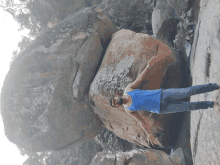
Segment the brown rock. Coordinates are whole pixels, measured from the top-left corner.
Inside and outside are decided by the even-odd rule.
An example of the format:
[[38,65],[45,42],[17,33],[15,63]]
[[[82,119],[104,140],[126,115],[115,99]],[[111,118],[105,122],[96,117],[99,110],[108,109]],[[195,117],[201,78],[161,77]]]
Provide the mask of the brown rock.
[[103,53],[104,49],[109,42],[112,34],[118,30],[102,12],[99,8],[86,8],[68,17],[68,18],[59,24],[50,29],[44,34],[37,38],[35,42],[30,46],[13,62],[7,75],[1,93],[1,109],[6,135],[10,141],[22,147],[33,151],[58,150],[62,149],[71,144],[77,144],[86,140],[91,139],[99,133],[103,128],[100,124],[100,120],[90,107],[88,96],[89,86],[95,75],[98,65]]
[[[186,76],[181,73],[181,66],[184,65],[184,59],[180,60],[180,56],[176,54],[174,55],[172,50],[164,43],[158,40],[157,40],[146,34],[136,33],[129,30],[121,30],[113,35],[112,41],[109,45],[99,70],[91,86],[90,91],[91,100],[94,102],[93,108],[96,114],[97,113],[107,129],[113,132],[118,136],[124,139],[142,146],[163,148],[171,146],[176,141],[172,137],[177,136],[179,127],[181,122],[181,113],[165,115],[152,114],[144,111],[137,112],[137,117],[145,123],[145,129],[143,130],[134,118],[126,113],[123,107],[117,108],[110,107],[108,100],[111,95],[117,94],[122,95],[125,88],[129,83],[131,83],[144,68],[147,64],[147,60],[151,58],[153,54],[156,55],[162,55],[166,56],[168,55],[175,56],[176,62],[167,71],[163,80],[162,78],[164,74],[164,68],[159,66],[157,72],[151,75],[148,81],[144,83],[142,89],[152,89],[176,87],[180,87],[182,81],[188,82],[184,79],[181,79]],[[156,45],[159,45],[158,54],[154,54],[154,49]],[[171,125],[175,123],[175,129],[173,125]]]

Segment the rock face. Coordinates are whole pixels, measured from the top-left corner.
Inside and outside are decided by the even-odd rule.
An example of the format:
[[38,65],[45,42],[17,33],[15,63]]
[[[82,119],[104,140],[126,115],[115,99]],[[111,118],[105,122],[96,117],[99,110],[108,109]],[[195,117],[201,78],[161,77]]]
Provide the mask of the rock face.
[[156,0],[103,0],[103,1],[100,5],[100,7],[103,11],[114,24],[122,29],[129,29],[135,32],[143,33],[152,34],[152,21],[151,17],[154,6],[154,1]]
[[75,146],[73,145],[63,150],[59,151],[51,151],[50,154],[49,154],[45,156],[45,160],[47,163],[48,164],[55,165],[53,164],[66,165],[89,165],[96,153],[102,151],[101,147],[99,145],[98,146],[94,140],[90,140],[90,141],[85,142]]
[[182,12],[187,10],[188,8],[189,10],[190,4],[192,0],[167,0],[168,4],[174,9],[177,11]]
[[[148,147],[159,149],[165,149],[174,146],[174,150],[181,146],[186,164],[192,165],[191,146],[193,154],[194,164],[218,164],[219,160],[218,148],[219,120],[216,112],[212,110],[194,111],[190,117],[190,112],[165,115],[159,115],[146,112],[138,112],[140,119],[146,123],[143,129],[136,120],[127,114],[123,108],[116,109],[109,106],[108,100],[111,95],[122,95],[124,88],[138,76],[147,64],[147,60],[154,55],[159,55],[154,50],[155,43],[170,51],[170,55],[175,55],[176,61],[165,73],[163,68],[158,69],[156,74],[151,76],[150,81],[146,81],[141,89],[190,87],[190,77],[184,51],[175,51],[170,47],[175,44],[182,48],[185,43],[185,32],[177,35],[180,18],[180,11],[187,11],[191,2],[186,0],[181,1],[177,0],[158,1],[154,0],[103,0],[100,7],[103,11],[98,8],[86,8],[69,16],[65,20],[42,35],[14,61],[6,78],[1,94],[1,111],[5,127],[5,133],[9,140],[20,146],[32,151],[42,151],[55,150],[48,159],[54,160],[58,164],[71,164],[88,165],[96,152],[101,152],[93,142],[80,143],[92,139],[103,130],[101,124],[114,133],[109,133],[110,140],[106,143],[111,143],[114,139],[118,140],[115,145],[120,144],[118,148],[137,152],[130,158],[128,152],[114,155],[110,155],[104,151],[94,156],[92,163],[114,164],[117,159],[117,164],[134,164],[149,163],[157,155],[157,160],[174,160],[161,151],[144,148]],[[185,15],[188,28],[189,44],[194,43],[189,53],[194,85],[217,81],[219,68],[218,62],[219,40],[218,36],[219,10],[220,3],[216,0],[194,0],[191,9]],[[191,101],[214,100],[218,92],[191,97]],[[77,1],[76,10],[80,8],[90,1]],[[152,28],[154,36],[168,43],[170,46],[144,33],[152,34]],[[133,148],[135,144],[146,150],[141,153]],[[72,144],[76,145],[74,149],[67,148]],[[120,30],[115,25],[121,28],[126,28],[131,30]],[[112,138],[115,134],[123,139]],[[195,29],[194,40],[191,39]],[[104,136],[108,133],[104,133],[97,137]],[[102,145],[105,150],[110,148]],[[100,3],[102,1],[98,0],[94,4]],[[148,152],[150,156],[142,153]],[[197,23],[196,30],[193,26]]]
[[175,38],[175,36],[177,33],[177,25],[179,21],[179,16],[177,12],[169,5],[167,1],[163,0],[159,1],[158,1],[153,11],[152,16],[152,23],[153,35],[157,38],[162,39],[168,42],[172,45]]
[[90,83],[91,83],[99,66],[100,61],[113,33],[119,29],[101,12],[100,8],[86,8],[70,16],[62,22],[49,30],[41,36],[14,61],[6,77],[4,85],[1,94],[1,112],[3,119],[5,129],[5,133],[9,140],[21,147],[34,151],[59,150],[71,144],[76,144],[91,139],[97,135],[103,128],[98,117],[91,109],[88,96]]
[[[36,164],[57,165],[89,165],[91,162],[93,158],[98,152],[102,152],[102,149],[100,145],[95,142],[95,140],[89,140],[89,141],[75,145],[71,145],[64,149],[60,151],[55,151],[35,152],[29,152],[27,153],[28,157],[28,159],[23,163],[29,165],[29,164],[38,165]],[[26,151],[22,150],[21,150],[23,154]]]
[[119,152],[114,155],[110,153],[105,152],[101,152],[99,153],[95,156],[90,164],[91,165],[114,165],[112,164],[121,165],[141,165],[145,164],[150,165],[185,165],[184,156],[182,151],[180,148],[174,152],[171,156],[169,156],[165,153],[161,151],[152,149],[138,150],[134,150],[127,152],[121,153],[123,152]]
[[94,138],[97,144],[101,145],[104,151],[112,151],[110,152],[115,153],[121,151],[123,152],[128,151],[134,148],[138,148],[139,147],[135,145],[125,140],[124,140],[117,136],[112,132],[107,129],[106,129],[103,131],[98,135]]
[[[220,2],[217,0],[208,0],[210,1],[200,0],[199,16],[198,21],[195,33],[198,34],[194,36],[193,50],[190,61],[193,81],[193,85],[197,85],[201,84],[218,82],[220,79],[219,71],[220,71],[219,59],[220,49],[219,30],[220,16]],[[191,144],[192,148],[193,160],[195,165],[208,164],[219,164],[220,160],[220,154],[219,150],[220,146],[220,141],[219,137],[220,133],[220,119],[219,121],[220,113],[216,110],[220,110],[220,108],[214,109],[211,108],[207,110],[203,110],[192,112],[191,117]],[[195,96],[191,97],[191,101],[214,101],[217,95],[219,95],[218,91],[215,91]]]
[[[135,119],[126,113],[123,107],[118,108],[114,108],[109,105],[108,99],[114,94],[122,95],[125,87],[135,79],[141,72],[147,64],[147,60],[154,55],[161,55],[165,52],[176,57],[176,62],[171,66],[169,68],[163,78],[164,71],[163,67],[157,70],[157,73],[153,74],[149,78],[150,81],[144,83],[141,89],[175,88],[187,86],[188,82],[185,72],[181,72],[186,66],[185,58],[182,57],[164,43],[158,40],[157,40],[146,34],[136,33],[129,30],[121,30],[114,34],[106,52],[103,60],[94,80],[91,85],[90,92],[91,100],[93,104],[92,108],[99,116],[106,128],[113,132],[118,136],[133,143],[147,147],[166,148],[172,146],[175,142],[175,137],[177,137],[179,128],[181,121],[182,113],[164,115],[152,114],[148,112],[141,111],[139,114],[140,120],[145,121],[145,130],[137,123]],[[155,45],[159,45],[158,53],[154,49]]]
[[102,1],[103,0],[63,0],[61,4],[61,1],[48,2],[48,5],[50,5],[54,8],[52,9],[55,10],[56,14],[55,16],[53,15],[56,19],[58,17],[59,20],[61,20],[65,19],[68,15],[78,11],[85,7],[91,7],[95,5],[99,5]]

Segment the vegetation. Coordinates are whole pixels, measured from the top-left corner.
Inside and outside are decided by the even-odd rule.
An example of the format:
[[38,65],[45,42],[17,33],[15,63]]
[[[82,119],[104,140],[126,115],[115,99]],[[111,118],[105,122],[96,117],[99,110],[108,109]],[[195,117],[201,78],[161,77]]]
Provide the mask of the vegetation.
[[[20,49],[20,51],[24,50],[31,42],[33,40],[41,34],[46,30],[52,26],[60,22],[61,21],[70,14],[79,10],[84,7],[88,7],[92,6],[101,2],[101,0],[1,0],[0,3],[0,7],[5,11],[11,14],[15,20],[19,25],[20,30],[24,29],[28,29],[29,33],[27,37],[23,36],[22,40],[21,41],[18,45]],[[16,55],[20,52],[16,51],[12,54]]]

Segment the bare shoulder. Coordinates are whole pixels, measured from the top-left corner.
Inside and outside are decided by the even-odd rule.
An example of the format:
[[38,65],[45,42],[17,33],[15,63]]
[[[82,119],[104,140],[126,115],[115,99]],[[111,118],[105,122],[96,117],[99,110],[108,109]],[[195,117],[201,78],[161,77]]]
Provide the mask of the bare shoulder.
[[124,95],[127,91],[128,92],[135,90],[131,87],[131,84],[130,84],[125,88],[124,93]]
[[131,106],[132,102],[132,99],[130,95],[126,93],[131,91],[135,90],[134,89],[128,86],[127,86],[124,91],[124,97],[128,100],[126,104],[123,104],[126,111],[127,112],[133,112],[127,108],[127,107]]

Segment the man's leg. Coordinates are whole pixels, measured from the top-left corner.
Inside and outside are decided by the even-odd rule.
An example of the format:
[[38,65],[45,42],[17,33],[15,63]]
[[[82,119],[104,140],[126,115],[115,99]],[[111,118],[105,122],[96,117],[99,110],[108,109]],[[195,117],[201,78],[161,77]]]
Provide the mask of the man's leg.
[[217,83],[209,83],[211,84],[199,85],[186,88],[176,88],[166,89],[162,90],[162,93],[161,102],[168,102],[182,99],[187,98],[188,98],[193,95],[204,93],[212,91],[219,89]]
[[213,101],[209,101],[193,102],[177,102],[179,101],[172,103],[161,103],[161,106],[159,114],[178,113],[176,112],[180,112],[191,111],[195,110],[204,109],[212,108],[214,107],[214,103]]

